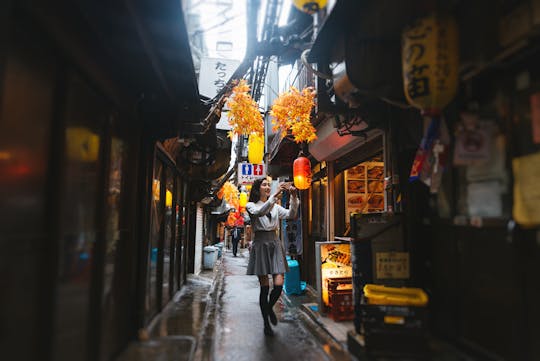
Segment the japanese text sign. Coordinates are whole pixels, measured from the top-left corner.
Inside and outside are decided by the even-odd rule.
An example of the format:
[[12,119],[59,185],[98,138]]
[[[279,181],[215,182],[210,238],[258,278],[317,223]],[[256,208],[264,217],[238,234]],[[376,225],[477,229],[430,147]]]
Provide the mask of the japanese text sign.
[[409,252],[376,252],[376,279],[408,279],[410,275],[409,266]]
[[454,21],[450,18],[433,15],[425,18],[420,19],[403,33],[402,43],[402,64],[405,96],[410,104],[425,111],[439,111],[451,101],[457,91],[459,56],[457,27]]
[[201,61],[199,76],[199,93],[207,97],[212,98],[223,88],[235,71],[239,64],[239,61],[227,59],[207,58],[202,58]]

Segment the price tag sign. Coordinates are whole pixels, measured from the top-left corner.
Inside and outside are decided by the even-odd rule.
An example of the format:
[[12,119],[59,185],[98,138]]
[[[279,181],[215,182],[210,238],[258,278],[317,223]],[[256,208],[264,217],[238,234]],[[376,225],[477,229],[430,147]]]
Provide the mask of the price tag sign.
[[255,164],[244,162],[238,164],[238,172],[237,170],[239,184],[251,184],[257,179],[266,177],[266,168],[264,163],[259,164]]

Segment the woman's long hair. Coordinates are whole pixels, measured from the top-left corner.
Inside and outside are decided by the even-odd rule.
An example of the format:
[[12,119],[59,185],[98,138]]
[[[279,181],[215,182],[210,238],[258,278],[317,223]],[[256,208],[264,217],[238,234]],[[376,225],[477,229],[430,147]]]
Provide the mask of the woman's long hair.
[[260,188],[263,181],[267,179],[264,178],[259,179],[255,180],[250,191],[249,202],[253,202],[255,203],[259,201],[260,199]]

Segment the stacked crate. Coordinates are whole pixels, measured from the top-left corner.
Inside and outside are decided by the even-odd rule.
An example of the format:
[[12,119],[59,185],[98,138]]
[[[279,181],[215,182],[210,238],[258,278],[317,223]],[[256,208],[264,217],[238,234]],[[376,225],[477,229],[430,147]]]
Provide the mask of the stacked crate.
[[335,278],[327,279],[327,283],[329,300],[329,317],[336,321],[341,321],[352,320],[354,317],[354,303],[352,291],[352,277],[345,277],[343,278]]

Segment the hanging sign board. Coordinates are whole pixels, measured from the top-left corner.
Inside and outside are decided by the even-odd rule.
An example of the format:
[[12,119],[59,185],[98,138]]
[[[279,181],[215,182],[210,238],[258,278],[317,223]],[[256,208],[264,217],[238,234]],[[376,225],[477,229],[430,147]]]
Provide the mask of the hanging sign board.
[[266,167],[264,163],[259,164],[255,164],[244,162],[238,164],[238,168],[237,172],[238,178],[238,183],[242,185],[248,184],[252,184],[255,180],[266,177]]
[[204,57],[201,60],[199,75],[199,93],[207,97],[212,98],[224,87],[229,80],[240,63],[240,61],[228,59],[208,58]]

